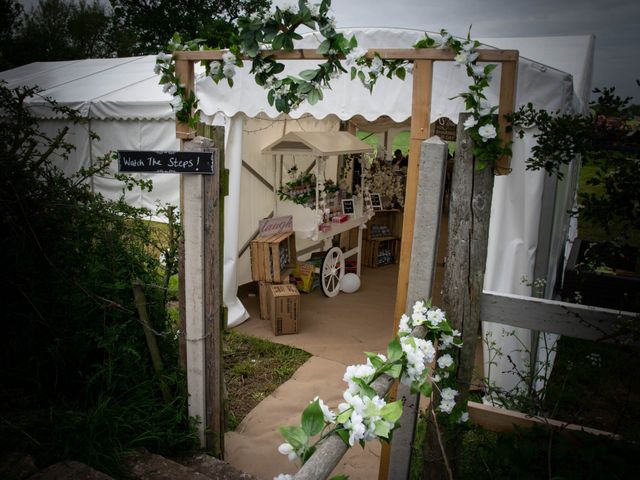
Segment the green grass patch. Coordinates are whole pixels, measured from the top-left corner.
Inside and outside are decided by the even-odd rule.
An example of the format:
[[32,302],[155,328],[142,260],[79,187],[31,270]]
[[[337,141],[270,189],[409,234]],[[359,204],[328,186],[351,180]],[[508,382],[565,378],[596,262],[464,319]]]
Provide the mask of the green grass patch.
[[227,411],[226,426],[227,430],[234,430],[246,415],[259,403],[273,392],[280,385],[289,379],[298,368],[308,360],[311,356],[308,352],[292,347],[271,342],[232,330],[225,334],[223,348],[225,381],[229,402]]

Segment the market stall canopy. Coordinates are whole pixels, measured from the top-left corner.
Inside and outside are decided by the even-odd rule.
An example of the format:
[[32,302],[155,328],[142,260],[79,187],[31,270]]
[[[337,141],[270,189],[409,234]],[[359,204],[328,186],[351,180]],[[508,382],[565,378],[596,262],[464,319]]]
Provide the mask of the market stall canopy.
[[348,132],[341,131],[335,132],[306,132],[290,132],[263,149],[261,153],[268,154],[284,153],[293,154],[303,154],[319,156],[328,156],[344,154],[367,153],[373,153],[373,148],[369,145]]

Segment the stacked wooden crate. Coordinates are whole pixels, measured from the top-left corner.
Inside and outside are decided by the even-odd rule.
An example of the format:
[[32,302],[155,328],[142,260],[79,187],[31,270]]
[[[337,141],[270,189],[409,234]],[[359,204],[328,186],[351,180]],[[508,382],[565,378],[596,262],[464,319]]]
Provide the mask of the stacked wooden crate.
[[365,232],[365,236],[362,247],[362,264],[368,267],[376,268],[382,265],[397,263],[399,257],[402,226],[402,211],[396,210],[383,210],[375,212],[375,216],[371,219]]
[[250,247],[252,279],[259,284],[260,317],[271,321],[273,329],[275,335],[297,333],[299,322],[299,294],[295,286],[289,284],[289,278],[295,269],[297,264],[295,237],[294,232],[287,232],[269,236],[259,237],[251,242]]

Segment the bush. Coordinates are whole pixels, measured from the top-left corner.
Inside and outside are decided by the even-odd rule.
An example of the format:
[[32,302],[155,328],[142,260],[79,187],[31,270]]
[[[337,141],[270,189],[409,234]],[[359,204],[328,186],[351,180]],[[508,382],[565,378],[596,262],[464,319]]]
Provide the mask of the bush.
[[[53,163],[53,158],[66,158],[73,147],[64,141],[65,128],[52,139],[43,134],[23,103],[36,92],[23,88],[10,91],[4,84],[0,85],[1,114],[0,121],[1,168],[0,185],[0,226],[5,233],[0,239],[1,263],[4,269],[2,280],[4,319],[0,358],[4,367],[0,372],[0,416],[0,449],[20,449],[34,453],[41,465],[60,459],[78,459],[106,472],[117,472],[122,454],[140,445],[161,453],[193,446],[194,431],[187,414],[183,373],[177,368],[177,346],[167,317],[162,289],[146,288],[152,330],[157,331],[165,368],[163,380],[173,392],[169,405],[162,401],[159,379],[155,376],[134,302],[131,281],[139,278],[144,285],[161,284],[164,274],[156,252],[149,248],[153,238],[146,211],[129,206],[123,201],[109,201],[91,192],[86,180],[91,174],[104,174],[111,159],[103,159],[94,167],[67,179]],[[74,111],[52,106],[74,123],[82,121]]]

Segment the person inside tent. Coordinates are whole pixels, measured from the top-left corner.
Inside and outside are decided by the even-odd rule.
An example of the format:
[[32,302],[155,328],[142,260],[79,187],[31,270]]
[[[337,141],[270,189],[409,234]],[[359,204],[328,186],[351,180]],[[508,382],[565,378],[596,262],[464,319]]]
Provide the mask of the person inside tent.
[[398,171],[403,169],[401,168],[406,168],[408,165],[408,161],[407,157],[403,156],[402,152],[399,148],[394,151],[394,154],[392,163],[394,171]]

